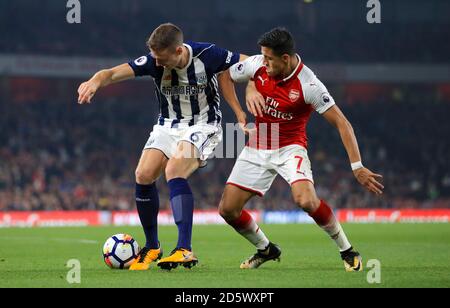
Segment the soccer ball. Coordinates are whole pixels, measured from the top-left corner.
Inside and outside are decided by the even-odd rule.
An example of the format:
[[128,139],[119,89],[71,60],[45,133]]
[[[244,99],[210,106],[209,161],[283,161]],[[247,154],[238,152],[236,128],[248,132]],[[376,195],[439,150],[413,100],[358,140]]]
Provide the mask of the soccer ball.
[[133,239],[133,237],[127,234],[116,234],[107,239],[103,247],[103,255],[104,261],[109,268],[118,269],[125,269],[129,268],[133,261],[136,257],[140,250],[138,243]]

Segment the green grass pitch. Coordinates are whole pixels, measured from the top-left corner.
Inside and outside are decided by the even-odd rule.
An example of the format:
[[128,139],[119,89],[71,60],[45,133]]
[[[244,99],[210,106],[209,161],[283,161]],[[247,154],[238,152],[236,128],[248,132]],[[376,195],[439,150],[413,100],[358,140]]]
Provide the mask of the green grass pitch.
[[[344,229],[352,243],[362,255],[365,267],[363,272],[346,273],[334,243],[315,225],[261,225],[264,231],[272,241],[280,245],[283,251],[281,262],[269,262],[256,270],[240,270],[239,265],[242,260],[254,253],[253,247],[228,226],[194,226],[193,247],[199,259],[199,265],[190,270],[180,267],[169,272],[161,270],[153,263],[149,271],[139,272],[109,269],[102,260],[101,251],[106,238],[116,233],[130,233],[141,244],[145,243],[143,233],[139,227],[115,227],[0,229],[0,287],[164,287],[220,288],[337,287],[450,287],[450,224],[343,224]],[[175,246],[177,233],[176,226],[163,226],[159,230],[161,244],[166,256]],[[81,284],[70,284],[65,280],[69,270],[66,266],[68,259],[78,259],[81,264]],[[368,284],[367,277],[372,269],[366,267],[368,259],[378,259],[381,264],[381,283]]]

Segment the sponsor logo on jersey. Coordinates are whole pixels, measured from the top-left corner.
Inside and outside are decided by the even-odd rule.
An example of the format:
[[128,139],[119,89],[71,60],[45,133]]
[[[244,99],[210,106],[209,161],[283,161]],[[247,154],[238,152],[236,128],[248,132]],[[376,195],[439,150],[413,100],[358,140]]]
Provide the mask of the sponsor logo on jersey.
[[266,99],[266,105],[264,111],[267,114],[273,117],[284,120],[289,121],[293,119],[294,118],[293,113],[290,113],[282,112],[277,109],[279,106],[279,101],[278,103],[275,99],[268,97]]
[[186,86],[163,86],[161,87],[161,91],[165,96],[184,95],[197,95],[204,92],[206,88],[206,85],[190,85]]

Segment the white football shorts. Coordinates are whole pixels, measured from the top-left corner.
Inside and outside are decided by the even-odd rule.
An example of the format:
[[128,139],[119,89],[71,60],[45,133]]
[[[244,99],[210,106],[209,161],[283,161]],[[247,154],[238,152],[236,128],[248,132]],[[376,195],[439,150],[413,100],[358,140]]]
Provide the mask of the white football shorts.
[[314,184],[313,179],[310,161],[307,154],[307,150],[303,147],[299,145],[292,145],[274,150],[260,150],[246,146],[241,153],[235,164],[227,183],[238,187],[247,191],[253,192],[262,197],[270,188],[277,175],[281,175],[291,186],[295,183],[301,181],[309,181]]
[[197,125],[174,128],[158,125],[154,125],[153,129],[147,142],[144,147],[144,149],[157,149],[161,151],[170,159],[175,154],[179,141],[185,141],[193,144],[198,151],[202,166],[206,165],[206,160],[212,155],[215,149],[220,143],[222,140],[222,129],[220,125],[216,126],[207,124],[195,124]]

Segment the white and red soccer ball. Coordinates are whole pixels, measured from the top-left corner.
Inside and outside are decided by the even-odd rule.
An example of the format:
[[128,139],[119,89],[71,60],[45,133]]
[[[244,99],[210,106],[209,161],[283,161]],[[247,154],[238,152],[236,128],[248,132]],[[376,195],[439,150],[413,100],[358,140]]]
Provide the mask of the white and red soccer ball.
[[134,240],[132,236],[127,234],[116,234],[107,239],[103,247],[103,255],[104,261],[110,268],[117,269],[126,269],[130,267],[140,250],[138,243]]

